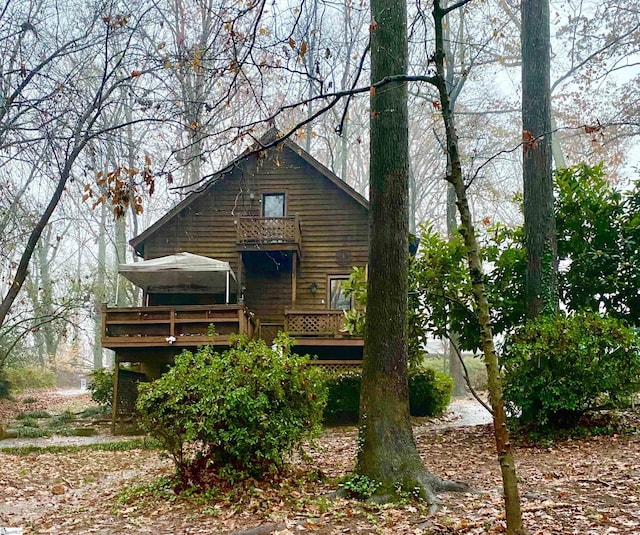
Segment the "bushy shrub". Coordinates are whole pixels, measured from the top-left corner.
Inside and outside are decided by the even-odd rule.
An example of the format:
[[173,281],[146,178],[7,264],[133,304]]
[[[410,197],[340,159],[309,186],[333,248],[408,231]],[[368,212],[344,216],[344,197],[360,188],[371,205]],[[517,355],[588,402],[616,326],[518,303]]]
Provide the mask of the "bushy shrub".
[[576,424],[580,416],[586,411],[597,407],[616,405],[628,401],[629,397],[640,388],[640,343],[638,335],[617,319],[604,317],[591,313],[581,313],[551,318],[543,317],[526,324],[506,341],[502,357],[504,369],[504,396],[511,413],[518,416],[521,423],[535,427],[569,427]]
[[357,423],[359,415],[359,407],[361,384],[361,378],[359,374],[351,372],[338,375],[327,380],[327,403],[324,414],[325,423],[334,424],[350,424]]
[[436,370],[422,368],[410,374],[409,383],[409,397],[411,414],[415,416],[434,416],[442,414],[450,403],[453,386],[453,379],[449,376]]
[[26,390],[35,389],[56,388],[56,378],[55,373],[47,369],[39,367],[6,367],[3,371],[3,379],[8,383],[10,392],[15,393],[20,393]]
[[103,368],[90,372],[91,382],[87,385],[87,389],[91,392],[91,397],[94,402],[104,408],[110,407],[113,399],[114,383],[114,371]]
[[[412,416],[434,416],[442,414],[449,404],[453,385],[453,381],[451,377],[439,371],[426,368],[419,368],[410,374],[409,383],[409,394],[410,412]],[[325,413],[325,421],[330,424],[337,423],[354,423],[358,421],[361,384],[361,377],[353,373],[347,373],[331,378],[327,381],[328,398]]]
[[288,457],[304,440],[320,433],[322,413],[326,400],[326,391],[320,370],[308,364],[309,358],[290,354],[291,340],[281,333],[274,342],[274,348],[268,347],[262,340],[252,341],[240,336],[231,349],[218,353],[209,345],[193,353],[186,351],[176,357],[175,365],[159,379],[139,386],[140,395],[137,403],[143,425],[172,457],[183,489],[191,487],[208,488],[218,477],[230,482],[247,476],[260,477],[283,467]]

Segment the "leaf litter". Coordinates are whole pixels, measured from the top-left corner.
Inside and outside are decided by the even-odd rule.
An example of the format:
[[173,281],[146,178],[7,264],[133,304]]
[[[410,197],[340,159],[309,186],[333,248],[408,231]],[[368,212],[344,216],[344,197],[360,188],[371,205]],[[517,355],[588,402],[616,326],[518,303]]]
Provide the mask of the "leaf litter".
[[[24,454],[0,452],[0,527],[22,527],[25,534],[46,533],[232,534],[237,535],[262,534],[287,535],[303,533],[326,535],[350,534],[413,535],[440,534],[497,534],[505,532],[500,473],[494,450],[491,425],[452,427],[433,420],[415,419],[414,430],[418,447],[427,467],[439,476],[470,482],[475,492],[441,495],[442,502],[437,512],[430,515],[424,504],[407,500],[391,505],[372,505],[330,496],[341,478],[353,469],[357,439],[356,427],[329,427],[314,447],[307,448],[308,460],[297,460],[289,473],[265,482],[250,482],[203,496],[177,496],[167,483],[173,472],[172,463],[157,450],[97,451],[87,448],[76,448],[54,453],[44,449]],[[548,446],[520,445],[515,448],[524,521],[531,535],[576,534],[640,534],[640,434],[568,440]],[[42,405],[53,404],[53,397]]]

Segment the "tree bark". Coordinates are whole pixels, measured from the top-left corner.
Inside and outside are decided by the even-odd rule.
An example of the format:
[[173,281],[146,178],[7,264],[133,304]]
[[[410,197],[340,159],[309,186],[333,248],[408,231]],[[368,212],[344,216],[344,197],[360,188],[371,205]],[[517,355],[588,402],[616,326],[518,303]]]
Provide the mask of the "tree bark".
[[527,317],[533,318],[542,313],[556,313],[558,306],[557,267],[557,247],[555,221],[553,207],[552,148],[550,70],[550,25],[548,0],[522,0],[521,5],[522,28],[521,33],[522,68],[523,172],[525,245],[527,253],[526,285]]
[[433,79],[439,93],[442,115],[446,133],[447,149],[450,166],[447,179],[455,190],[463,237],[465,243],[473,293],[480,331],[480,340],[488,375],[488,386],[494,421],[494,431],[497,453],[502,475],[507,527],[507,534],[514,535],[526,533],[522,523],[520,502],[514,458],[507,428],[497,356],[494,343],[489,311],[489,306],[484,281],[484,273],[475,231],[471,216],[462,169],[458,138],[453,119],[450,98],[445,75],[445,52],[443,31],[444,27],[443,20],[447,13],[446,9],[441,6],[439,0],[435,0],[433,13],[435,25],[436,46],[435,61],[437,74]]
[[[409,168],[407,90],[406,82],[388,84],[378,91],[371,91],[370,144],[370,242],[367,316],[360,406],[359,445],[356,470],[359,474],[367,476],[380,484],[377,494],[384,499],[396,497],[398,488],[419,489],[424,499],[434,505],[438,490],[451,490],[439,479],[426,471],[418,454],[411,427],[408,398],[407,348],[408,234],[408,178]],[[407,62],[406,4],[395,0],[374,0],[372,4],[371,43],[372,84],[388,76],[405,74]]]

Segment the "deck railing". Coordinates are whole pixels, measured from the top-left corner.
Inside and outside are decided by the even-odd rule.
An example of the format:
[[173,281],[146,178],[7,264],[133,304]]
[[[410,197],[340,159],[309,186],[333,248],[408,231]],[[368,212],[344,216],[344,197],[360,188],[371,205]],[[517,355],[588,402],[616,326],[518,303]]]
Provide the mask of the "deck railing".
[[342,331],[345,324],[345,317],[343,311],[329,310],[285,310],[285,331],[294,336],[322,336],[345,337],[350,335]]
[[299,221],[296,215],[291,217],[240,217],[238,221],[237,230],[237,237],[238,243],[256,243],[261,244],[284,243],[300,244],[301,240],[301,235]]
[[[254,325],[249,312],[244,305],[181,305],[177,306],[124,307],[113,308],[103,306],[103,321],[102,344],[106,348],[160,346],[195,346],[203,344],[227,345],[231,334],[246,334],[252,337]],[[215,334],[212,335],[210,325],[214,326]]]

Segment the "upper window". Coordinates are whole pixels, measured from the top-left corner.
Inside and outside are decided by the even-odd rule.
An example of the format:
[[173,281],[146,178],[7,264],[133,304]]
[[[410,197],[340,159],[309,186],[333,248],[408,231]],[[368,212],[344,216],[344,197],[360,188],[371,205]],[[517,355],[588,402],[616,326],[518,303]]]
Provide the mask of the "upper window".
[[263,217],[285,217],[285,193],[270,193],[268,194],[264,194],[262,199]]
[[351,297],[346,296],[343,289],[342,284],[344,281],[348,280],[348,277],[345,276],[341,277],[329,277],[329,308],[332,310],[350,310],[352,307],[352,302]]

